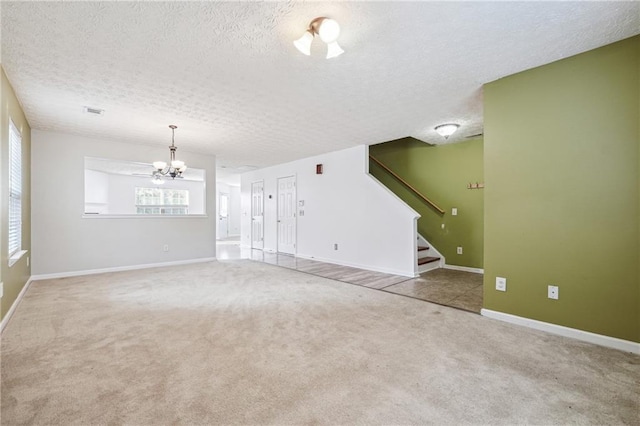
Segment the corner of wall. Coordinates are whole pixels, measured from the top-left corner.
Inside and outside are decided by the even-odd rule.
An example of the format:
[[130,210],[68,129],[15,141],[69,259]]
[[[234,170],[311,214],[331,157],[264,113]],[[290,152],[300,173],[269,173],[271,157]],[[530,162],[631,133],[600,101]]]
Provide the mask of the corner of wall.
[[[2,174],[0,178],[0,194],[2,194],[0,205],[0,279],[4,286],[4,293],[1,302],[1,314],[3,318],[10,310],[27,283],[31,274],[30,258],[31,252],[31,130],[18,98],[4,70],[0,66],[1,72],[2,97],[1,126],[2,131],[0,143],[0,170]],[[8,242],[8,223],[6,219],[8,215],[8,169],[9,119],[11,119],[21,133],[22,139],[22,171],[23,175],[22,192],[22,249],[27,252],[18,260],[10,266],[7,252]]]

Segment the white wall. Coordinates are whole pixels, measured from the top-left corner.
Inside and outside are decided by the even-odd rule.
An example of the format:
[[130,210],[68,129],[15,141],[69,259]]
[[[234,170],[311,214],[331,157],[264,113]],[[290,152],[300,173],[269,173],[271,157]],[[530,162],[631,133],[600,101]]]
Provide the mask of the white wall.
[[[242,203],[241,241],[243,246],[251,246],[251,183],[262,180],[265,186],[264,250],[277,251],[277,177],[297,176],[297,200],[305,203],[298,207],[297,228],[297,256],[368,269],[409,276],[414,276],[416,269],[416,222],[418,214],[368,174],[368,146],[358,146],[352,148],[263,169],[243,174],[241,187]],[[323,164],[324,173],[320,175],[314,174],[318,163]],[[338,251],[334,250],[334,244],[338,244]]]
[[85,170],[84,176],[85,182],[84,188],[85,206],[85,213],[108,214],[109,212],[108,208],[109,202],[109,179],[106,173],[93,170]]
[[[215,157],[181,151],[181,158],[190,166],[206,170],[206,210],[209,216],[146,217],[132,218],[84,217],[84,157],[88,156],[132,161],[147,162],[153,159],[167,157],[167,148],[128,144],[64,134],[33,130],[32,138],[32,274],[36,275],[79,271],[215,257]],[[164,244],[170,244],[168,253],[162,250]]]

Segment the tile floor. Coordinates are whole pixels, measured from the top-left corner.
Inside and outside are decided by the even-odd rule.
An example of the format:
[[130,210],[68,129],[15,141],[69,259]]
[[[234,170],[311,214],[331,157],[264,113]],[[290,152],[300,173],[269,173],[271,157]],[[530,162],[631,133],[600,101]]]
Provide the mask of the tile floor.
[[456,308],[478,313],[482,307],[483,293],[482,281],[484,277],[480,274],[443,269],[438,269],[424,273],[416,278],[410,278],[311,260],[298,258],[294,256],[265,252],[260,250],[241,248],[237,237],[217,241],[217,259],[221,261],[227,260],[246,259],[263,262],[356,285],[363,286]]
[[474,273],[443,269],[437,269],[422,274],[417,278],[409,279],[400,283],[383,288],[384,291],[408,296],[473,312],[479,313],[482,307],[483,297],[483,275]]

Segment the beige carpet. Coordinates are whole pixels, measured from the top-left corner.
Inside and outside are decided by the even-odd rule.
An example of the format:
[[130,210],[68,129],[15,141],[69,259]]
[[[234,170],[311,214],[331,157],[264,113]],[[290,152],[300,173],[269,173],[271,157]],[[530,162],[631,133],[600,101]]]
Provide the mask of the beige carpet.
[[260,263],[232,261],[34,282],[2,336],[1,424],[129,424],[133,425],[194,424],[565,424],[639,424],[640,357],[495,321],[462,311]]

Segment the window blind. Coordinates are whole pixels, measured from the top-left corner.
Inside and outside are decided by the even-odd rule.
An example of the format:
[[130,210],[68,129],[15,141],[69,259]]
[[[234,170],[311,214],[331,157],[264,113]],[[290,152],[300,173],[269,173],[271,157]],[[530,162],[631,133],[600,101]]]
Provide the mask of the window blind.
[[8,253],[10,257],[21,249],[22,225],[22,146],[21,135],[12,120],[9,120],[9,208],[8,217],[9,221],[8,232]]

